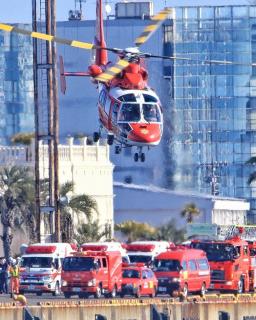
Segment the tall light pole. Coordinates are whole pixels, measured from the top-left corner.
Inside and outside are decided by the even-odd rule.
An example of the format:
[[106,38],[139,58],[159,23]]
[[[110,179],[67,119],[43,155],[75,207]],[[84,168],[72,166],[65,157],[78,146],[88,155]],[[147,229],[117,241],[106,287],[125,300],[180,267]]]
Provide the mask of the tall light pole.
[[[58,201],[59,197],[59,192],[58,187],[59,183],[58,178],[58,137],[59,123],[57,91],[56,64],[56,48],[54,42],[49,42],[36,39],[33,39],[33,60],[34,82],[35,120],[35,181],[36,201],[37,229],[38,241],[60,241],[60,221]],[[54,35],[56,34],[56,5],[55,0],[32,0],[33,31]],[[41,228],[42,213],[49,214],[50,232],[50,239],[42,239]],[[43,180],[47,186],[46,188],[40,185]],[[46,200],[42,198],[42,194],[46,195]]]

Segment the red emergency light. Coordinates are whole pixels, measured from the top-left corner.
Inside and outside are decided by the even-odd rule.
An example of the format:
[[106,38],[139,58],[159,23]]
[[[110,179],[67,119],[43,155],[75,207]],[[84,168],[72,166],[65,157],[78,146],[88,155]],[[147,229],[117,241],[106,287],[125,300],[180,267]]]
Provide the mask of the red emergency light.
[[155,245],[153,244],[128,244],[127,247],[127,251],[134,251],[138,252],[136,251],[147,252],[151,252],[155,249]]
[[87,244],[83,245],[82,244],[81,249],[83,251],[107,251],[108,248],[107,245],[85,245]]
[[36,246],[30,246],[26,249],[26,253],[29,254],[40,253],[45,254],[54,253],[56,251],[57,247],[52,245],[51,247],[51,245],[47,246],[42,246],[38,245]]

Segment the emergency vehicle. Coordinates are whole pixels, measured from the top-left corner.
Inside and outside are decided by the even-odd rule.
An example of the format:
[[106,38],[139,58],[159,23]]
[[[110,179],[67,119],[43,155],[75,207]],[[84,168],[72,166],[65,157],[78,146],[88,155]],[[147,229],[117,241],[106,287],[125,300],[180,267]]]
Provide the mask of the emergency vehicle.
[[169,242],[165,241],[136,241],[134,242],[129,243],[131,244],[127,244],[127,253],[129,257],[131,263],[143,263],[149,266],[151,265],[154,260],[154,259],[158,254],[167,250],[171,245]]
[[120,252],[116,251],[85,251],[83,252],[77,252],[65,258],[63,262],[62,273],[62,291],[64,294],[65,298],[69,298],[73,295],[77,295],[81,298],[86,298],[90,295],[92,295],[96,298],[100,298],[102,295],[109,296],[112,298],[116,297],[117,293],[121,291],[122,277],[122,258]]
[[210,286],[210,267],[206,255],[202,250],[191,249],[179,247],[177,249],[173,249],[160,254],[155,258],[153,270],[158,280],[158,293],[174,295],[175,294],[181,294],[186,297],[189,292],[200,292],[203,296]]
[[125,295],[133,295],[139,298],[144,295],[148,295],[153,298],[156,295],[158,282],[153,271],[142,263],[136,263],[138,264],[123,265],[122,280],[122,289],[120,295],[122,297]]
[[68,243],[38,243],[30,245],[26,249],[25,254],[21,258],[20,267],[20,292],[30,292],[35,293],[38,295],[42,295],[42,293],[50,292],[54,295],[59,295],[61,286],[61,268],[63,259],[73,251],[72,246]]
[[130,262],[129,257],[127,253],[127,250],[123,247],[121,243],[117,242],[89,242],[81,245],[80,249],[82,250],[80,251],[119,251],[121,254],[123,263],[128,263]]
[[211,289],[222,291],[232,291],[238,293],[254,291],[256,287],[255,274],[256,267],[255,262],[255,257],[250,255],[249,243],[238,236],[233,237],[233,238],[225,240],[193,240],[191,243],[191,247],[200,249],[205,251],[208,258],[211,270]]

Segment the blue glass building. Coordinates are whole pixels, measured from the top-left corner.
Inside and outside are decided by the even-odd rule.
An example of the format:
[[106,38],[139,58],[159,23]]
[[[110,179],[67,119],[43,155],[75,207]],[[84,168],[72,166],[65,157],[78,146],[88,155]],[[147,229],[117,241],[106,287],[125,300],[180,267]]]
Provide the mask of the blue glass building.
[[[256,6],[223,6],[221,7],[190,7],[176,8],[173,21],[173,38],[166,45],[165,51],[172,51],[175,56],[192,59],[190,60],[182,60],[176,59],[170,67],[165,70],[165,75],[172,79],[170,96],[171,104],[172,137],[169,147],[169,153],[175,161],[171,162],[174,170],[173,182],[176,188],[193,190],[226,196],[253,198],[252,190],[247,183],[250,172],[254,169],[245,163],[251,156],[255,155],[256,129],[256,83],[255,79],[256,68],[250,65],[256,62]],[[210,63],[209,60],[232,61],[233,64]]]
[[[33,70],[32,61],[33,57],[32,46],[32,39],[21,35],[12,33],[12,34],[0,32],[0,64],[1,68],[0,75],[0,143],[4,144],[8,143],[10,138],[15,134],[19,132],[34,132],[34,118],[33,77]],[[26,28],[29,26],[19,25],[20,28]]]

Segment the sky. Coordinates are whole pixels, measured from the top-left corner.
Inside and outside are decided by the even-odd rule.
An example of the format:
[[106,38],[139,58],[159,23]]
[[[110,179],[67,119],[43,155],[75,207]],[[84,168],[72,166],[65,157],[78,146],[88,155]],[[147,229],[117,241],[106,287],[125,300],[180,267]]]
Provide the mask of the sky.
[[[0,23],[15,23],[19,22],[26,23],[31,23],[31,4],[32,0],[2,0],[1,6],[0,17]],[[153,0],[155,13],[161,10],[163,7],[168,6],[172,7],[179,6],[205,5],[209,5],[209,0]],[[75,8],[75,0],[56,0],[57,12],[57,21],[63,21],[67,20],[68,15],[68,11]],[[96,0],[87,0],[83,5],[83,13],[86,19],[91,20],[95,18],[95,4]],[[249,4],[250,0],[215,0],[210,2],[211,5],[236,5]],[[114,14],[114,2],[121,2],[124,0],[102,0],[108,3],[112,6],[112,11]]]

